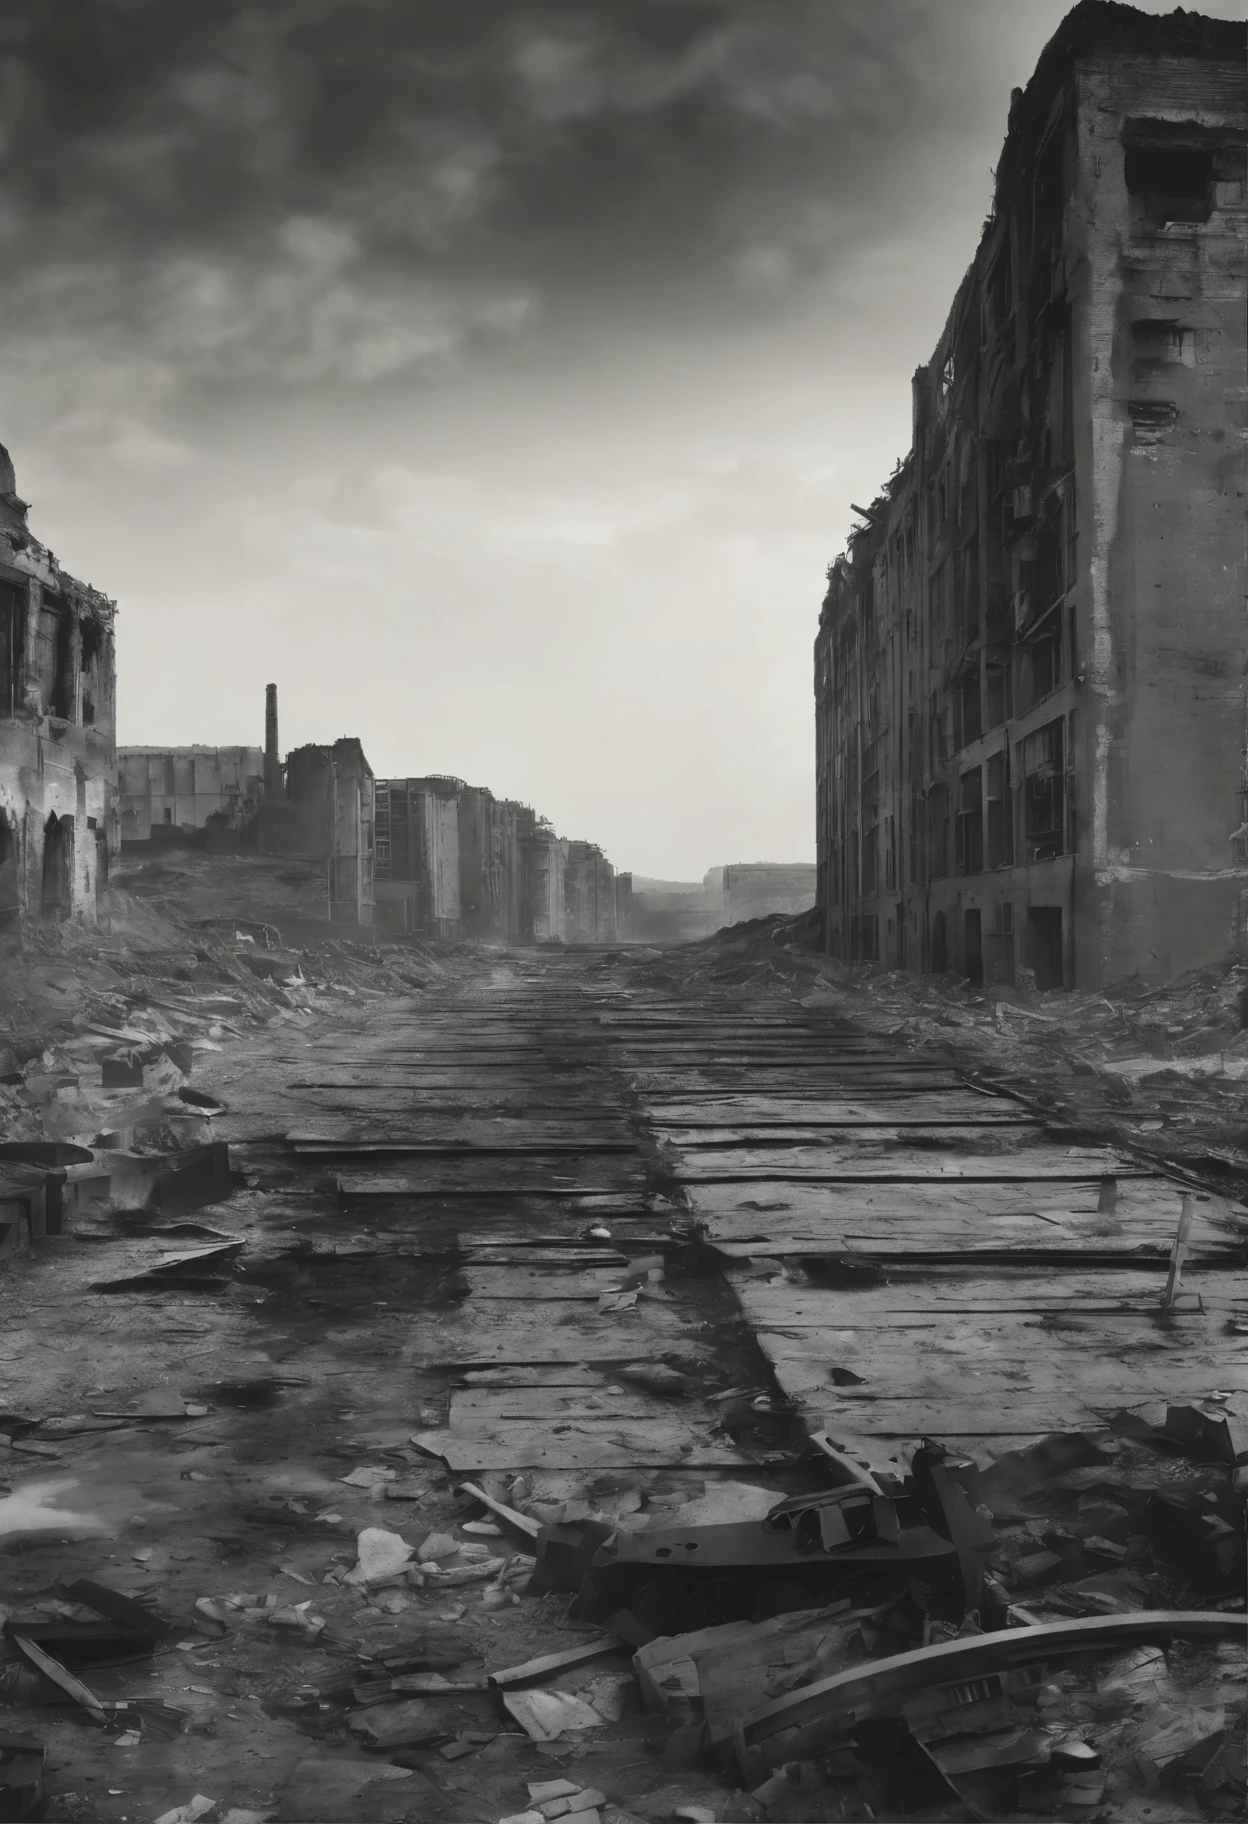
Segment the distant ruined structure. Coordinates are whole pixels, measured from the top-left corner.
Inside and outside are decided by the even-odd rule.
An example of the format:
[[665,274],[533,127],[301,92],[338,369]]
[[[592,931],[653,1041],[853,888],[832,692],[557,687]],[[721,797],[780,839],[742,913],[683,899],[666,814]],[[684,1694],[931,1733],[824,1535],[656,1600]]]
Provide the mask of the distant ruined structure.
[[1026,968],[1040,987],[1090,987],[1134,973],[1163,980],[1248,942],[1246,511],[1248,430],[1245,311],[1248,294],[1248,37],[1244,25],[1182,12],[1153,17],[1106,0],[1082,0],[1047,46],[1025,91],[1014,91],[991,215],[932,359],[913,376],[913,446],[830,571],[816,645],[819,898],[827,946],[837,956],[1009,984]]
[[116,809],[114,602],[63,571],[51,551],[32,538],[8,453],[0,447],[0,927],[39,917],[93,922],[118,844]]
[[618,875],[597,845],[563,839],[530,808],[448,775],[384,780],[377,783],[376,922],[392,931],[427,931],[446,937],[504,941],[601,943],[627,936],[632,902],[631,875]]
[[208,846],[235,847],[234,838],[253,826],[264,791],[264,758],[259,748],[243,746],[224,747],[194,746],[178,748],[126,747],[118,749],[118,794],[123,844],[185,841],[191,833],[203,832]]

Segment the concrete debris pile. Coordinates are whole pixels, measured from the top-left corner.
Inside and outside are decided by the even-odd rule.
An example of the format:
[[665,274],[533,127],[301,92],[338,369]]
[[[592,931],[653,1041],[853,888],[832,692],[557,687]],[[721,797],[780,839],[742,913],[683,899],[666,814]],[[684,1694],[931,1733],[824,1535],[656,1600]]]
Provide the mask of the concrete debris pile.
[[[1226,1459],[1224,1444],[1178,1414],[1164,1436],[1057,1436],[978,1471],[931,1442],[914,1451],[908,1472],[860,1470],[862,1481],[812,1487],[814,1465],[844,1473],[822,1450],[794,1470],[809,1490],[772,1504],[766,1518],[648,1529],[636,1508],[608,1528],[562,1626],[574,1628],[573,1644],[508,1663],[463,1600],[425,1607],[441,1576],[497,1587],[504,1566],[521,1605],[516,1625],[548,1634],[568,1604],[549,1587],[576,1581],[567,1541],[576,1521],[538,1522],[542,1478],[517,1475],[459,1487],[448,1531],[362,1527],[348,1549],[332,1548],[341,1513],[317,1514],[331,1557],[310,1538],[281,1572],[310,1593],[231,1589],[178,1609],[88,1578],[55,1585],[7,1610],[0,1649],[0,1696],[20,1732],[0,1738],[0,1786],[38,1804],[48,1711],[107,1735],[117,1749],[198,1734],[215,1708],[211,1684],[146,1694],[136,1681],[155,1656],[177,1656],[201,1680],[225,1655],[246,1683],[261,1679],[253,1638],[287,1644],[292,1670],[260,1704],[264,1717],[314,1742],[263,1819],[447,1816],[444,1770],[498,1751],[593,1767],[593,1775],[529,1777],[508,1820],[577,1821],[955,1819],[1036,1816],[1134,1818],[1145,1804],[1177,1817],[1242,1815],[1248,1631],[1242,1604],[1242,1532],[1220,1515],[1242,1513],[1243,1468]],[[631,1545],[645,1542],[651,1562],[605,1627],[585,1625]],[[333,1811],[345,1782],[377,1787],[378,1811]],[[744,1483],[709,1484],[702,1512],[739,1512]],[[917,1508],[953,1533],[943,1552],[916,1549]],[[357,1500],[385,1484],[385,1465],[340,1478]],[[766,1563],[774,1537],[790,1545],[789,1577]],[[197,1795],[202,1823],[241,1814]],[[840,1566],[834,1587],[809,1578],[814,1563]],[[1237,1535],[1238,1552],[1220,1551],[1214,1520]],[[313,1768],[326,1773],[329,1795],[307,1796]],[[426,1504],[442,1512],[446,1498],[425,1482]]]
[[225,1103],[190,1080],[233,1042],[267,1027],[307,1028],[321,1012],[420,990],[448,967],[432,945],[372,946],[337,937],[298,949],[286,948],[273,925],[237,917],[178,918],[155,912],[113,890],[109,931],[67,924],[30,927],[1,961],[0,1070],[0,1259],[48,1236],[85,1232],[122,1214],[174,1219],[229,1197],[233,1185],[227,1148],[214,1138],[214,1118],[227,1113]]
[[[702,1814],[718,1820],[1071,1815],[1134,1817],[1140,1804],[1190,1799],[1201,1816],[1238,1815],[1245,1798],[1244,1741],[1248,1635],[1243,1609],[1243,1508],[1248,1458],[1233,1435],[1178,1407],[1157,1435],[1124,1416],[1116,1433],[1056,1435],[979,1470],[931,1442],[912,1453],[908,1469],[859,1469],[861,1480],[782,1499],[760,1519],[655,1529],[643,1512],[543,1525],[536,1536],[536,1585],[576,1590],[571,1616],[604,1625],[602,1637],[488,1679],[535,1741],[601,1726],[588,1667],[629,1644],[647,1743],[665,1762],[738,1781]],[[526,1478],[514,1479],[512,1497],[532,1507]],[[723,1509],[734,1512],[733,1484],[726,1484]]]

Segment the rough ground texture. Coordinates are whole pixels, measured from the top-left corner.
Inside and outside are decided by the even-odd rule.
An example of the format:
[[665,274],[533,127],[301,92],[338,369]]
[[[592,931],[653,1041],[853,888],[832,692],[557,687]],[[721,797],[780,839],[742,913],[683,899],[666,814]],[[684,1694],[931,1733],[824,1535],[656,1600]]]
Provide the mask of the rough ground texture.
[[1002,1088],[1027,1095],[1032,1102],[1147,1154],[1191,1165],[1225,1188],[1248,1189],[1248,963],[1235,956],[1158,987],[1132,977],[1095,993],[1022,990],[977,991],[958,976],[934,978],[871,966],[847,967],[818,952],[813,921],[768,919],[721,935],[702,947],[709,968],[770,969],[794,982],[810,979],[813,991],[827,995],[863,1029],[888,1037],[916,1056],[935,1049]]
[[[133,893],[110,934],[62,933],[25,966],[29,1008],[14,1029],[8,1129],[126,1125],[126,1094],[99,1088],[96,1051],[126,1030],[193,1043],[192,1087],[217,1105],[201,1117],[232,1148],[234,1195],[175,1223],[141,1222],[113,1207],[11,1262],[0,1281],[2,1428],[0,1725],[47,1745],[51,1818],[150,1820],[201,1797],[201,1818],[495,1820],[527,1811],[530,1784],[558,1779],[601,1796],[599,1817],[823,1818],[1090,1815],[1158,1820],[1235,1815],[1242,1806],[1243,1637],[1138,1649],[1053,1673],[1041,1709],[1051,1736],[1092,1742],[1103,1763],[1098,1791],[979,1792],[977,1813],[869,1758],[754,1799],[732,1757],[705,1756],[676,1701],[644,1707],[626,1646],[529,1686],[575,1698],[576,1725],[541,1743],[484,1683],[486,1674],[596,1637],[600,1629],[531,1578],[533,1538],[458,1490],[467,1479],[540,1525],[595,1518],[628,1534],[742,1516],[821,1482],[801,1442],[815,1428],[900,1473],[921,1436],[937,1432],[984,1471],[995,1532],[990,1574],[1014,1624],[1173,1607],[1242,1616],[1242,1492],[1234,1462],[1160,1437],[1167,1403],[1192,1404],[1235,1431],[1248,1317],[1240,1206],[1227,1194],[1201,1204],[1187,1280],[1201,1296],[1158,1316],[1182,1182],[1123,1146],[1122,1104],[1092,1111],[1084,1090],[1119,1078],[1070,1076],[1046,1015],[1103,1019],[1073,996],[1006,1013],[951,986],[847,975],[802,945],[800,929],[763,925],[678,952],[515,953],[306,941],[307,882],[250,881],[249,926],[201,896],[215,888],[180,862]],[[11,1646],[13,1631],[67,1617],[65,1587],[83,1576],[147,1601],[172,1627],[151,1656],[79,1669],[107,1725],[41,1682]],[[966,1613],[916,1603],[903,1585],[855,1591],[872,1616],[840,1639],[838,1665],[904,1651],[975,1626]],[[762,1611],[687,1581],[663,1595],[682,1630]],[[987,1069],[1068,1103],[1071,1114],[975,1089]],[[1076,1441],[1037,1474],[1035,1440],[1057,1430]],[[244,1244],[167,1273],[168,1252]],[[1099,1074],[1105,1060],[1094,1034],[1075,1039]]]

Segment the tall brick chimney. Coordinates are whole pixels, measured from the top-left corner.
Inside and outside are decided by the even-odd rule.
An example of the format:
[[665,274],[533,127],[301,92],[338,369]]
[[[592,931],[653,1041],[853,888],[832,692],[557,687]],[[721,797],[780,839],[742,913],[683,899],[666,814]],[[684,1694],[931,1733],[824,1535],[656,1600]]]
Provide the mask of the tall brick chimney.
[[264,782],[266,799],[277,800],[282,796],[282,775],[279,746],[278,725],[277,688],[276,683],[270,683],[266,687]]

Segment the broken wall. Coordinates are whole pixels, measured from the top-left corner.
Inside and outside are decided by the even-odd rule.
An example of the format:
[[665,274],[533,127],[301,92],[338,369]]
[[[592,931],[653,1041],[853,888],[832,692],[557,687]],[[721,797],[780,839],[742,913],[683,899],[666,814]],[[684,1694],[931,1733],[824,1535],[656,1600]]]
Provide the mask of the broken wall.
[[460,799],[467,789],[463,782],[447,775],[377,781],[377,843],[375,892],[380,922],[397,931],[422,931],[448,938],[459,937],[461,928]]
[[312,856],[324,860],[330,921],[367,925],[374,921],[376,816],[375,781],[359,740],[342,737],[332,745],[310,744],[292,751],[286,758],[284,798],[278,802],[268,797],[260,807],[258,822],[261,853]]
[[600,848],[588,842],[570,841],[567,846],[565,893],[568,942],[577,943],[608,943],[616,941],[617,932],[614,870]]
[[816,864],[775,864],[753,863],[726,865],[722,871],[722,924],[726,926],[773,914],[793,917],[809,911],[816,903]]
[[569,844],[558,836],[548,822],[539,819],[522,839],[525,862],[526,888],[526,906],[523,935],[534,943],[565,942],[569,933],[566,897],[566,875]]
[[264,754],[259,747],[194,745],[180,748],[128,747],[118,748],[118,799],[122,842],[132,843],[180,837],[206,830],[211,822],[237,835],[254,834],[254,825],[264,787]]

